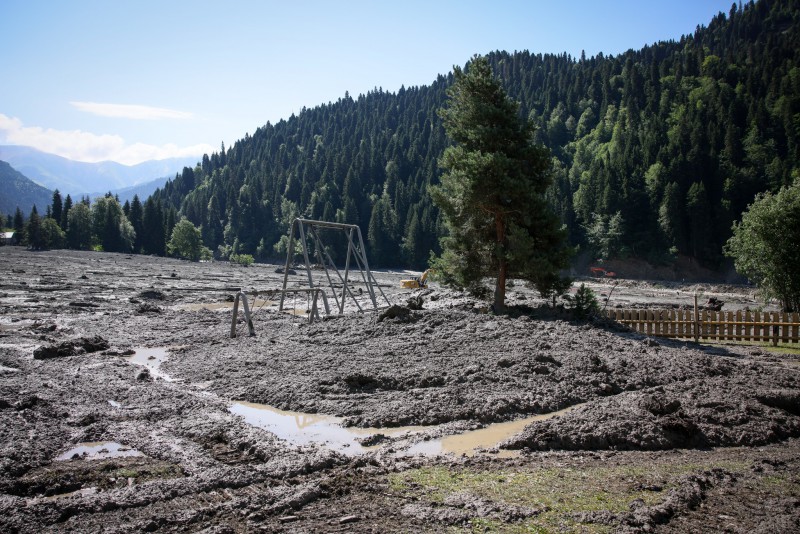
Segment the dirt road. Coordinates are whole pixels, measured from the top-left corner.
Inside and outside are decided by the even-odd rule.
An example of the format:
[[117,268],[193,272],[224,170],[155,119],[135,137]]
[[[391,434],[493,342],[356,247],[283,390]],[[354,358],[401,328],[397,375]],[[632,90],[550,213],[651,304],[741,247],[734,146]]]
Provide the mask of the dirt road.
[[[800,530],[800,370],[798,355],[770,353],[766,348],[698,345],[643,338],[610,324],[581,323],[537,309],[536,295],[519,284],[509,291],[513,311],[504,317],[487,314],[483,302],[436,287],[414,293],[398,290],[403,273],[377,271],[376,279],[391,303],[403,304],[411,294],[423,296],[423,308],[385,319],[378,312],[350,313],[307,324],[305,296],[287,296],[286,306],[297,314],[279,313],[275,299],[253,301],[255,338],[240,319],[237,338],[230,339],[232,297],[240,289],[276,289],[283,279],[272,266],[239,267],[220,262],[198,264],[163,258],[69,251],[34,252],[4,246],[0,250],[0,506],[0,532],[66,531],[367,532],[471,530],[478,531],[745,531],[784,532]],[[752,302],[752,289],[703,287],[704,294],[720,293],[744,306]],[[366,291],[355,283],[353,292],[367,308]],[[300,285],[307,273],[298,269],[289,282]]]

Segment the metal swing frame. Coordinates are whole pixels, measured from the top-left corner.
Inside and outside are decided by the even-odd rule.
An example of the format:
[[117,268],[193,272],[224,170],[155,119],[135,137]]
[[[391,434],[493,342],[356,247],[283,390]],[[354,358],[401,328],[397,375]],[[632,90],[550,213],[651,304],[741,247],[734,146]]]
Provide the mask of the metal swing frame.
[[[352,258],[358,268],[361,279],[365,285],[374,310],[378,309],[377,289],[387,306],[391,304],[374,277],[370,269],[360,228],[356,225],[298,218],[293,221],[290,228],[289,239],[279,310],[283,310],[285,293],[287,289],[289,271],[294,252],[296,240],[301,244],[308,282],[309,289],[320,288],[322,284],[315,286],[311,272],[312,268],[309,256],[307,236],[313,240],[316,257],[324,272],[339,315],[343,315],[347,294],[351,297],[360,312],[364,311],[348,284]],[[324,245],[319,229],[330,229],[343,231],[347,237],[347,250],[344,273],[337,268]],[[331,315],[331,309],[326,291],[321,291],[325,313]],[[331,271],[335,274],[342,286],[341,294],[338,294]]]

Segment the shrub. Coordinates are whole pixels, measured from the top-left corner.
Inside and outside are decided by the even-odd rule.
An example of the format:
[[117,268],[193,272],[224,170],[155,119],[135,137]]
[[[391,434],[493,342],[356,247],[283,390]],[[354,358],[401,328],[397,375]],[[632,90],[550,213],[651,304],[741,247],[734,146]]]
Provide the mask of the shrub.
[[593,291],[582,283],[574,296],[569,297],[568,300],[571,304],[571,310],[576,319],[585,320],[599,314],[600,311],[598,302]]
[[231,254],[229,258],[230,262],[248,267],[254,263],[254,257],[249,254]]

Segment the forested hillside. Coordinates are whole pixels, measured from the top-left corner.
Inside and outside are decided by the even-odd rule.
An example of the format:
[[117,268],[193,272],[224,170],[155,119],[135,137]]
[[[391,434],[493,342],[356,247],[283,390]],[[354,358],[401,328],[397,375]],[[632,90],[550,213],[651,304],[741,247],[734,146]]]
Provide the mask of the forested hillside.
[[[551,149],[555,180],[548,197],[570,231],[571,242],[598,257],[632,256],[666,262],[679,253],[694,257],[709,267],[717,266],[732,225],[758,191],[777,189],[800,176],[800,2],[762,0],[722,13],[691,35],[617,55],[573,58],[568,55],[495,52],[487,56],[510,96],[521,102],[521,113],[538,125],[537,139]],[[149,199],[150,213],[164,221],[172,208],[201,228],[205,244],[221,254],[249,253],[261,258],[275,257],[291,220],[296,216],[360,224],[373,262],[379,265],[423,267],[443,228],[427,191],[440,175],[437,160],[448,143],[437,114],[453,77],[442,75],[429,86],[402,88],[395,94],[378,89],[305,110],[283,122],[265,125],[232,145],[204,158],[196,168],[187,168]]]
[[4,161],[0,161],[0,215],[4,217],[14,214],[16,210],[22,208],[29,211],[35,205],[43,208],[49,204],[52,196],[52,192],[29,179]]

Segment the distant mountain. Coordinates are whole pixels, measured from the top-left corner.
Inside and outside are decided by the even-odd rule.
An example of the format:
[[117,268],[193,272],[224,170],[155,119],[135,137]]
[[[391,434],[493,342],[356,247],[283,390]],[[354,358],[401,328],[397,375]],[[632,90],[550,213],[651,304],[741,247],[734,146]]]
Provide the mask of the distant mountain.
[[[134,196],[138,195],[139,199],[143,202],[159,188],[163,187],[169,179],[174,178],[174,176],[170,177],[165,176],[151,181],[136,185],[119,189],[112,189],[110,192],[119,198],[120,203],[125,203],[125,201],[132,201]],[[110,191],[106,189],[103,191],[98,191],[88,194],[91,200],[104,195]]]
[[79,197],[83,194],[97,191],[104,192],[120,190],[162,178],[161,185],[169,177],[173,177],[186,166],[193,167],[201,158],[190,157],[148,161],[132,166],[128,166],[109,161],[96,163],[78,162],[23,146],[6,145],[0,147],[0,160],[6,161],[17,170],[35,182],[52,190],[58,189],[64,197],[69,194],[73,197]]
[[47,205],[51,205],[53,192],[35,183],[4,161],[0,161],[0,199],[0,214],[4,217],[9,214],[13,215],[18,207],[26,217],[31,212],[31,207],[35,204],[40,213],[44,213]]

